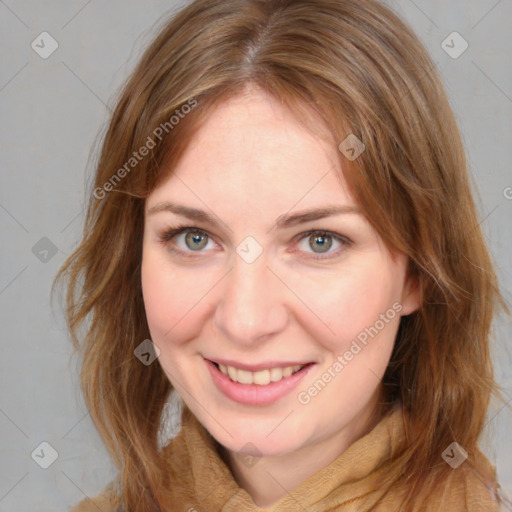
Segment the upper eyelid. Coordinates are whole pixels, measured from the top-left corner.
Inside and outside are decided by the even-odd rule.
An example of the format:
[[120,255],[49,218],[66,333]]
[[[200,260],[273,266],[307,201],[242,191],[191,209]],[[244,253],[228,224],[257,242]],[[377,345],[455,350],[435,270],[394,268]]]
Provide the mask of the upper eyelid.
[[[201,234],[208,236],[208,238],[218,245],[219,245],[217,241],[215,236],[211,234],[206,230],[200,228],[187,226],[186,227],[182,227],[167,229],[162,231],[159,235],[160,240],[166,242],[170,242],[172,238],[185,234],[189,232],[198,232]],[[178,231],[172,234],[169,233],[178,230]],[[170,237],[166,235],[170,234]],[[202,252],[201,250],[197,252]]]
[[[296,242],[300,241],[316,233],[325,234],[335,239],[341,243],[348,244],[352,243],[352,240],[346,236],[330,230],[320,229],[311,229],[299,233],[294,236],[292,240]],[[211,234],[209,231],[195,226],[183,226],[181,227],[167,229],[160,233],[160,237],[163,241],[167,238],[165,234],[178,230],[177,232],[171,235],[167,241],[169,241],[173,238],[188,232],[198,232],[207,236],[218,245],[220,245],[216,240],[216,236]],[[202,250],[197,252],[203,252]]]

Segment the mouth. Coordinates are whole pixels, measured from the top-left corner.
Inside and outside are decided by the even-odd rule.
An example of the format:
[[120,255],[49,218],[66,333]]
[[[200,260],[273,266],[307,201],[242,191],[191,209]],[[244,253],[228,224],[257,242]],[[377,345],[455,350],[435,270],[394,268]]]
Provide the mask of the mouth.
[[228,377],[232,381],[241,384],[249,385],[253,384],[261,386],[266,386],[274,382],[278,382],[286,378],[291,376],[300,371],[305,367],[312,363],[281,366],[277,366],[256,371],[252,371],[229,365],[225,365],[214,361],[211,361],[221,373]]
[[215,386],[224,396],[236,402],[248,405],[257,406],[269,405],[281,399],[290,393],[317,364],[313,362],[293,362],[267,363],[256,365],[244,365],[233,361],[204,359]]

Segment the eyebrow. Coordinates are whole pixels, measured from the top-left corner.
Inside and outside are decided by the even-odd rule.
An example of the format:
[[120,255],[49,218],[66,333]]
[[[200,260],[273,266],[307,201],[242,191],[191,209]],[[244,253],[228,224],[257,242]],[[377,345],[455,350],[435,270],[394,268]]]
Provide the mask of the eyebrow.
[[[273,225],[268,231],[278,228],[289,228],[304,223],[342,214],[354,214],[361,215],[360,209],[354,206],[346,205],[331,205],[321,208],[304,210],[291,214],[285,214],[278,217]],[[216,227],[219,223],[214,217],[207,212],[200,209],[190,207],[166,201],[155,205],[148,210],[148,215],[152,215],[161,212],[169,212],[174,213],[195,221],[199,221]]]

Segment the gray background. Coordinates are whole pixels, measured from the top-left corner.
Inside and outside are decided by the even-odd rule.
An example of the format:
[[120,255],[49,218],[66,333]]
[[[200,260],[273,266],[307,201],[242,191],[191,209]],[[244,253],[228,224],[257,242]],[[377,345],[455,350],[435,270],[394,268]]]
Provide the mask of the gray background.
[[[0,275],[0,315],[2,324],[0,383],[0,511],[61,511],[96,493],[114,477],[114,468],[84,406],[77,384],[78,371],[58,303],[52,308],[48,291],[57,270],[78,241],[96,153],[94,149],[104,129],[114,96],[153,35],[155,26],[177,9],[178,2],[157,0],[143,2],[114,0],[48,1],[4,1],[0,1],[0,142],[0,216],[2,244]],[[512,0],[414,0],[394,0],[390,4],[410,22],[431,53],[444,80],[463,133],[469,160],[480,193],[479,208],[481,222],[492,250],[507,301],[511,304],[512,276],[511,262],[512,174],[512,84],[511,41]],[[496,467],[506,494],[512,497],[512,415],[509,409],[496,402],[489,414],[483,448]],[[510,320],[499,318],[495,325],[497,343],[494,348],[496,375],[509,401],[512,395],[512,360]],[[469,43],[469,48],[455,60],[444,51],[440,43],[455,30]],[[45,30],[58,42],[58,50],[43,60],[30,45]],[[35,463],[51,462],[50,450],[38,446],[46,440],[59,454],[48,470]]]

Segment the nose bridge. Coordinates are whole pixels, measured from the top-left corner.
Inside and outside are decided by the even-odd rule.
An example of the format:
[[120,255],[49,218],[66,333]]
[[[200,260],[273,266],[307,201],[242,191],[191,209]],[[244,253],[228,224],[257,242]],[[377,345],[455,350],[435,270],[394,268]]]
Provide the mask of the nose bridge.
[[231,340],[241,343],[250,343],[264,336],[276,333],[284,328],[288,320],[288,315],[285,304],[284,288],[282,284],[267,267],[267,260],[264,253],[253,262],[248,262],[237,254],[235,254],[232,268],[225,278],[223,291],[216,308],[215,317],[216,326]]

